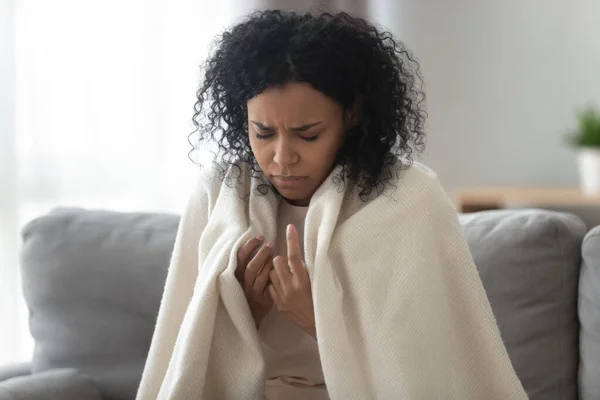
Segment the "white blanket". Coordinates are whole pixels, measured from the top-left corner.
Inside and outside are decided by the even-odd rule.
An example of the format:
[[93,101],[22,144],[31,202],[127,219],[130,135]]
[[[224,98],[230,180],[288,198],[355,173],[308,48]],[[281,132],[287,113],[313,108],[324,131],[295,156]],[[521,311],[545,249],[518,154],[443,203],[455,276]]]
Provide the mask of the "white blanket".
[[[312,197],[306,218],[304,239],[305,261],[312,284],[319,352],[329,396],[335,400],[396,399],[519,400],[527,397],[511,365],[483,287],[462,233],[455,210],[432,171],[417,163],[393,178],[396,188],[388,186],[384,194],[365,203],[361,201],[355,185],[347,185],[342,192],[329,178],[340,170],[338,166]],[[152,343],[138,393],[137,400],[172,399],[264,399],[265,365],[257,332],[241,287],[234,275],[237,251],[251,237],[263,234],[266,241],[275,240],[278,197],[271,192],[258,197],[253,190],[260,181],[250,177],[249,168],[242,163],[241,191],[249,196],[242,200],[237,190],[221,183],[213,166],[204,172],[181,220]],[[227,172],[236,180],[240,170],[232,168]]]

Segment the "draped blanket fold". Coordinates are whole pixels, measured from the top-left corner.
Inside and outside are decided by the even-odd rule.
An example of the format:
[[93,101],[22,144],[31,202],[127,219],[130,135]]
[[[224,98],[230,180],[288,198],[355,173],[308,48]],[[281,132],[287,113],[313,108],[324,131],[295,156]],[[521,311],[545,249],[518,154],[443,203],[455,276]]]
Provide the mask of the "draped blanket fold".
[[[456,212],[433,172],[416,161],[412,166],[395,175],[383,194],[364,202],[358,196],[360,189],[352,183],[339,187],[330,178],[340,170],[337,166],[312,197],[305,221],[304,248],[306,265],[311,279],[319,353],[329,396],[334,400],[401,399],[519,400],[527,397],[509,359],[476,268],[463,236]],[[257,195],[255,189],[262,181],[251,177],[248,165],[239,162],[240,168],[230,168],[227,173],[240,186],[231,188],[220,180],[216,168],[212,167],[203,172],[181,219],[150,351],[137,395],[138,400],[171,399],[264,399],[265,365],[258,334],[242,289],[234,275],[237,264],[237,251],[249,238],[262,234],[266,241],[275,240],[277,207],[281,198],[270,191],[265,195]]]

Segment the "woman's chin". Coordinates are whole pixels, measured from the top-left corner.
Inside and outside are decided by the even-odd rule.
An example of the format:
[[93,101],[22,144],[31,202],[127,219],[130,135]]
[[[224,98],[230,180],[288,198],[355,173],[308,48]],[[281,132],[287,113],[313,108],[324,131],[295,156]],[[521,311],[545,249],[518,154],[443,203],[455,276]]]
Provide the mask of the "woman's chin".
[[305,188],[299,187],[287,187],[271,182],[271,186],[275,189],[275,191],[285,199],[287,203],[296,206],[308,206],[310,199],[310,195],[307,195]]

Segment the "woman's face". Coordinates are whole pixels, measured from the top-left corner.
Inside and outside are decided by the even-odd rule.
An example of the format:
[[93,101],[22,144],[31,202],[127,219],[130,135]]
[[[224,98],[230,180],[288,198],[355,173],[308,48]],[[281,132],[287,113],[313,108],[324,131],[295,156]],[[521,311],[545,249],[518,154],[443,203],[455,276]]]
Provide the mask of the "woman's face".
[[[289,83],[284,85],[270,88],[248,101],[248,123],[250,144],[254,155],[262,171],[279,192],[290,204],[298,206],[308,206],[311,197],[333,169],[336,154],[342,143],[344,134],[352,116],[347,113],[334,101],[305,83]],[[286,181],[280,177],[287,176],[298,177],[292,181]]]

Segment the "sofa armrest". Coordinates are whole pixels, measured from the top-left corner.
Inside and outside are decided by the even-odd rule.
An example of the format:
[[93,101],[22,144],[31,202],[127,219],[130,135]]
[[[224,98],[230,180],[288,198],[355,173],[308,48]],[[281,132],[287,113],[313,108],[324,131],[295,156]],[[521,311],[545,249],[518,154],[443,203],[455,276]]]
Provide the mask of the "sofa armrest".
[[76,369],[55,369],[26,376],[16,377],[0,382],[0,400],[24,400],[28,399],[45,400],[102,400],[102,396],[100,391],[96,384],[89,377],[80,374]]
[[22,376],[26,376],[31,374],[31,363],[17,363],[13,364],[9,364],[0,366],[0,383],[5,380],[16,377]]

